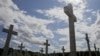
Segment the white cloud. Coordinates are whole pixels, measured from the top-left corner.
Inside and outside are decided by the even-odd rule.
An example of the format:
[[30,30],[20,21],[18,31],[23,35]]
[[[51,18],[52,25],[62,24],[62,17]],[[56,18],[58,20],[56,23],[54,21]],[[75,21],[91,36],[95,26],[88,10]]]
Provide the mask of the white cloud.
[[[76,41],[76,49],[77,49],[77,51],[80,51],[80,50],[83,51],[85,49],[81,47],[84,47],[85,45],[84,44],[86,43],[86,40],[85,39],[79,40]],[[82,48],[82,49],[81,48]]]
[[78,4],[83,3],[84,0],[58,0],[58,2],[66,4],[71,3],[74,5],[80,5]]
[[57,29],[56,33],[67,36],[68,38],[69,36],[69,28],[64,28],[62,29]]
[[67,22],[68,22],[67,18],[67,14],[66,16],[63,10],[63,8],[59,7],[53,7],[55,8],[51,8],[47,10],[44,10],[38,9],[37,12],[43,14],[51,19],[58,19],[63,20]]
[[[13,38],[15,40],[10,41],[12,42],[11,46],[14,44],[12,43],[19,44],[22,42],[25,42],[33,44],[43,44],[43,43],[47,37],[47,39],[51,38],[54,38],[54,36],[53,32],[49,29],[48,30],[47,25],[54,22],[55,21],[50,20],[46,20],[41,18],[38,18],[34,16],[26,15],[25,13],[27,12],[20,10],[19,9],[16,4],[13,3],[12,0],[0,0],[0,13],[1,11],[0,16],[0,25],[2,25],[6,28],[7,28],[11,25],[9,24],[13,24],[14,26],[14,31],[18,32],[18,36]],[[42,36],[38,37],[34,35],[37,34],[40,33],[44,35],[45,37]]]
[[5,45],[3,43],[5,42],[5,38],[0,37],[0,42],[1,40],[0,44]]
[[69,42],[69,37],[63,37],[58,40],[60,41],[65,41]]
[[19,9],[16,4],[13,3],[12,0],[0,0],[0,6],[2,6],[6,8],[8,8],[8,7],[15,10],[19,10]]
[[98,49],[100,47],[99,43],[100,45],[100,10],[98,10],[98,12],[97,10],[95,15],[97,18],[98,19],[94,22],[96,23],[91,26],[94,27],[93,33],[94,32],[96,36],[95,38],[96,40],[95,41],[97,45]]

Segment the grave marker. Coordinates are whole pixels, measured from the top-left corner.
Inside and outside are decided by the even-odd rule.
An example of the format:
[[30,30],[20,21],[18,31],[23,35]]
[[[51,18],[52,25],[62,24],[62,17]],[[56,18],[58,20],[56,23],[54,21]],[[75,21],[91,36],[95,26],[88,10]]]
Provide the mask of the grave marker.
[[7,56],[9,47],[10,42],[12,34],[15,35],[17,35],[17,32],[13,31],[13,27],[15,26],[11,25],[10,25],[9,29],[2,28],[4,29],[1,31],[8,33],[7,36],[6,42],[4,48],[3,52],[3,56]]

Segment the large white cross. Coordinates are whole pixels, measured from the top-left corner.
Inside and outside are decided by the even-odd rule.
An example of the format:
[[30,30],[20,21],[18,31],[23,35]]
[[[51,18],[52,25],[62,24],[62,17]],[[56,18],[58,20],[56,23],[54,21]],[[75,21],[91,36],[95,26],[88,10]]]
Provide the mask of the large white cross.
[[69,32],[70,36],[69,34],[70,38],[70,49],[71,53],[70,56],[76,56],[76,44],[75,35],[74,22],[76,22],[76,18],[74,14],[73,13],[73,8],[71,3],[69,3],[68,6],[64,7],[64,11],[67,16],[68,14],[69,20]]

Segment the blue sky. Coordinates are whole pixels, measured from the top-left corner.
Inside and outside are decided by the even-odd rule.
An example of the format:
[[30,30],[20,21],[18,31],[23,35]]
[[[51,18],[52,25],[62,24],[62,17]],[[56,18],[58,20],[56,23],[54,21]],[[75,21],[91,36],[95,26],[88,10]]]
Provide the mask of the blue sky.
[[46,39],[48,39],[51,46],[49,48],[49,52],[53,52],[55,50],[57,52],[61,52],[62,45],[63,46],[65,46],[66,52],[68,52],[70,51],[69,38],[69,29],[68,16],[64,13],[63,8],[69,4],[67,3],[72,3],[73,7],[74,14],[77,18],[77,22],[75,24],[75,29],[76,43],[76,47],[77,51],[85,51],[87,50],[87,46],[85,38],[85,33],[88,33],[90,41],[91,49],[94,50],[93,46],[94,42],[99,49],[100,45],[100,11],[100,7],[99,5],[100,1],[98,0],[64,0],[0,0],[0,47],[2,48],[4,45],[6,38],[7,34],[3,32],[2,33],[2,28],[8,28],[12,23],[14,26],[14,31],[16,31],[18,32],[18,36],[14,36],[13,34],[10,44],[10,48],[11,47],[15,49],[19,49],[18,48],[17,46],[20,45],[21,41],[24,44],[25,48],[24,50],[27,49],[31,51],[39,52],[40,48],[44,48],[45,50],[45,46],[42,44],[44,43]]

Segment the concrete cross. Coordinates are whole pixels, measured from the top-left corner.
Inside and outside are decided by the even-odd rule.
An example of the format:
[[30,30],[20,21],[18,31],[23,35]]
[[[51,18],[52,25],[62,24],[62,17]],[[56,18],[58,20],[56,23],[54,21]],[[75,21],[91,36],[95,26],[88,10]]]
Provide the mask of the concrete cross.
[[99,47],[98,50],[99,52]]
[[22,42],[20,46],[18,46],[22,52],[22,48],[26,48],[22,45],[24,44]]
[[53,51],[53,56],[56,56],[55,51]]
[[71,3],[69,3],[68,6],[64,7],[64,11],[67,16],[68,14],[69,20],[69,28],[70,40],[70,49],[71,53],[70,56],[76,56],[76,44],[75,35],[74,22],[76,22],[76,18],[74,14],[73,13],[73,8]]
[[65,50],[63,45],[62,50],[63,54],[62,52],[63,56],[66,56],[64,55],[65,51],[64,53]]
[[13,50],[13,56],[16,56],[16,50]]
[[4,47],[3,56],[7,56],[8,51],[11,38],[12,34],[15,35],[17,35],[17,32],[13,31],[13,27],[15,26],[11,25],[10,25],[9,29],[2,28],[4,29],[1,31],[8,33],[7,36],[6,42]]
[[27,51],[28,52],[26,48],[25,53],[25,55],[23,56],[27,56],[28,55]]
[[20,48],[20,55],[22,55],[22,48],[25,48],[25,45],[24,47],[22,42],[20,46],[17,47]]
[[54,56],[56,56],[56,52],[54,50],[53,54],[54,52]]
[[79,56],[81,56],[81,52],[79,50],[78,55]]
[[96,56],[97,56],[97,49],[95,44],[94,42],[94,47]]
[[95,52],[97,48],[96,47],[96,46],[94,42],[94,46]]
[[50,46],[50,44],[48,44],[48,40],[45,41],[47,42],[43,44],[46,46],[46,52],[45,50],[46,56],[48,56],[48,46]]
[[89,56],[91,56],[91,51],[89,41],[90,43],[88,36],[88,34],[86,34],[86,39],[88,48],[89,54]]
[[43,53],[44,51],[42,47],[40,51],[41,52],[41,56],[43,56]]
[[99,47],[98,49],[98,56],[100,56]]
[[29,52],[28,52],[26,48],[25,53],[23,56],[31,56]]
[[84,56],[84,52],[82,52],[82,56]]

